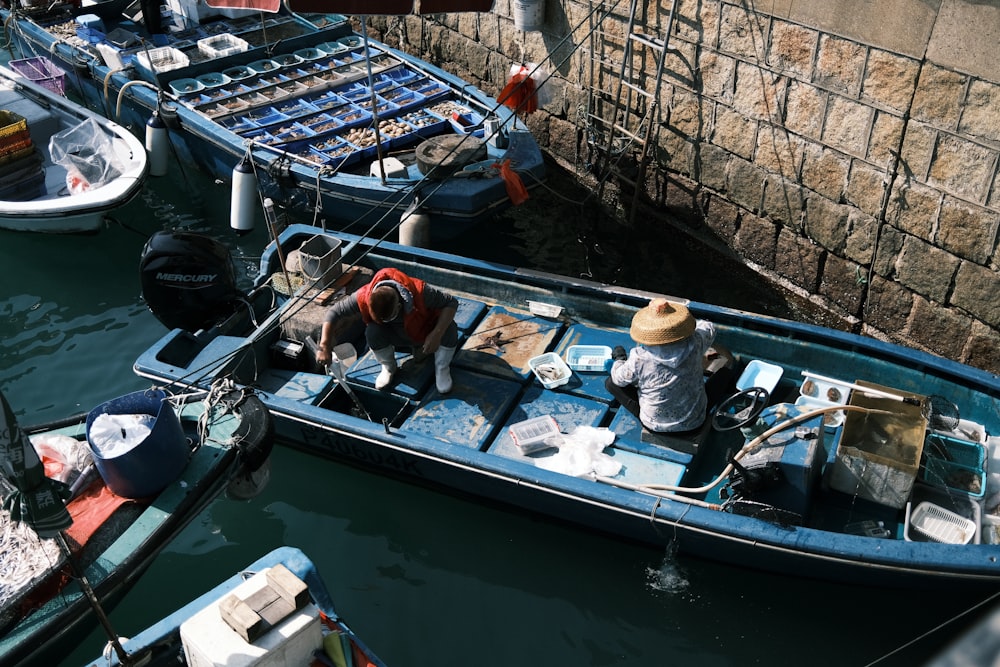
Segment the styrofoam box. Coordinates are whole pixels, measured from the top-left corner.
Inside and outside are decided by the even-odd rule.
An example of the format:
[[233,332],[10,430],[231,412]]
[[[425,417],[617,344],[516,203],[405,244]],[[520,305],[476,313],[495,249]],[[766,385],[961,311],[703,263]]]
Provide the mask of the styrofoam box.
[[[252,643],[248,643],[222,619],[218,600],[197,613],[181,625],[180,632],[188,667],[286,667],[310,664],[314,651],[322,647],[322,633],[318,609],[311,603],[290,615]],[[245,600],[268,585],[265,568],[231,591],[240,599]]]

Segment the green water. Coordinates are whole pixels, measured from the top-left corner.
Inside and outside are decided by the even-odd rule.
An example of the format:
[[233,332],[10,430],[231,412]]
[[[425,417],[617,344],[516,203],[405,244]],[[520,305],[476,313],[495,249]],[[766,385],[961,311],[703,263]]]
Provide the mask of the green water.
[[[398,667],[473,665],[477,667],[663,665],[865,665],[918,638],[969,605],[942,595],[898,594],[784,578],[682,557],[388,479],[281,448],[273,455],[271,484],[253,501],[218,500],[168,546],[110,619],[119,634],[128,637],[280,544],[299,546],[319,565],[341,613],[388,664]],[[228,230],[229,190],[193,173],[182,174],[174,168],[170,176],[151,180],[140,199],[116,214],[118,221],[94,236],[68,237],[0,232],[0,384],[24,425],[87,410],[110,398],[148,385],[131,373],[132,362],[165,331],[141,302],[137,263],[146,237],[156,230],[178,228],[206,232],[227,240],[242,270],[251,270],[267,237],[261,227],[239,240]],[[769,299],[754,300],[752,288],[721,279],[712,264],[679,247],[687,265],[646,245],[635,258],[596,253],[593,239],[582,242],[568,231],[572,222],[561,218],[548,227],[507,220],[457,241],[449,248],[487,259],[532,262],[538,267],[623,276],[644,274],[690,280],[674,292],[699,287],[707,295],[767,307]],[[919,665],[963,624],[901,650],[878,665]],[[97,629],[60,664],[77,665],[99,655],[107,639]]]

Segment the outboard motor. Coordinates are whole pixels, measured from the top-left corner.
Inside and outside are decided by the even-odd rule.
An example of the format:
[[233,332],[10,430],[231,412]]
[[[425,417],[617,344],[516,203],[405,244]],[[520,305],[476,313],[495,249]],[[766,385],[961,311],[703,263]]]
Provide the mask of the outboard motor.
[[228,248],[217,240],[201,234],[178,231],[158,231],[151,236],[143,250],[140,267],[142,292],[147,305],[156,318],[168,328],[181,328],[191,332],[210,327],[231,315],[246,297],[236,286],[236,271]]

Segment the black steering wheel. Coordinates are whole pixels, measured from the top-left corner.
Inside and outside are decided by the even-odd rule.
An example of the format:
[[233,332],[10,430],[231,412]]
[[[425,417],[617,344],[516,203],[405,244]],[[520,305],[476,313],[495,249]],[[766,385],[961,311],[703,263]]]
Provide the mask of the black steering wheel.
[[752,424],[768,404],[770,397],[769,392],[761,387],[752,387],[735,394],[724,400],[717,408],[712,417],[712,427],[718,431],[729,431]]

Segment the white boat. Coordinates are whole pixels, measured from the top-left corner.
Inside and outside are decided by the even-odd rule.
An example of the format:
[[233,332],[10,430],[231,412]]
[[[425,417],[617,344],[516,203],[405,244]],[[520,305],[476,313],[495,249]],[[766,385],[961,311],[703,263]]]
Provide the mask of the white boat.
[[[128,203],[140,192],[148,172],[147,157],[144,144],[125,128],[94,113],[59,93],[62,80],[48,74],[46,58],[33,58],[26,61],[11,61],[26,66],[36,65],[40,74],[39,78],[27,76],[6,67],[0,67],[0,229],[57,233],[94,232],[100,229],[109,213]],[[79,128],[77,134],[93,129],[85,135],[98,150],[75,153],[92,153],[98,161],[113,165],[103,180],[91,179],[92,183],[67,169],[65,159],[53,158],[49,147],[52,135],[61,135],[73,128]],[[99,127],[107,141],[100,141]]]

